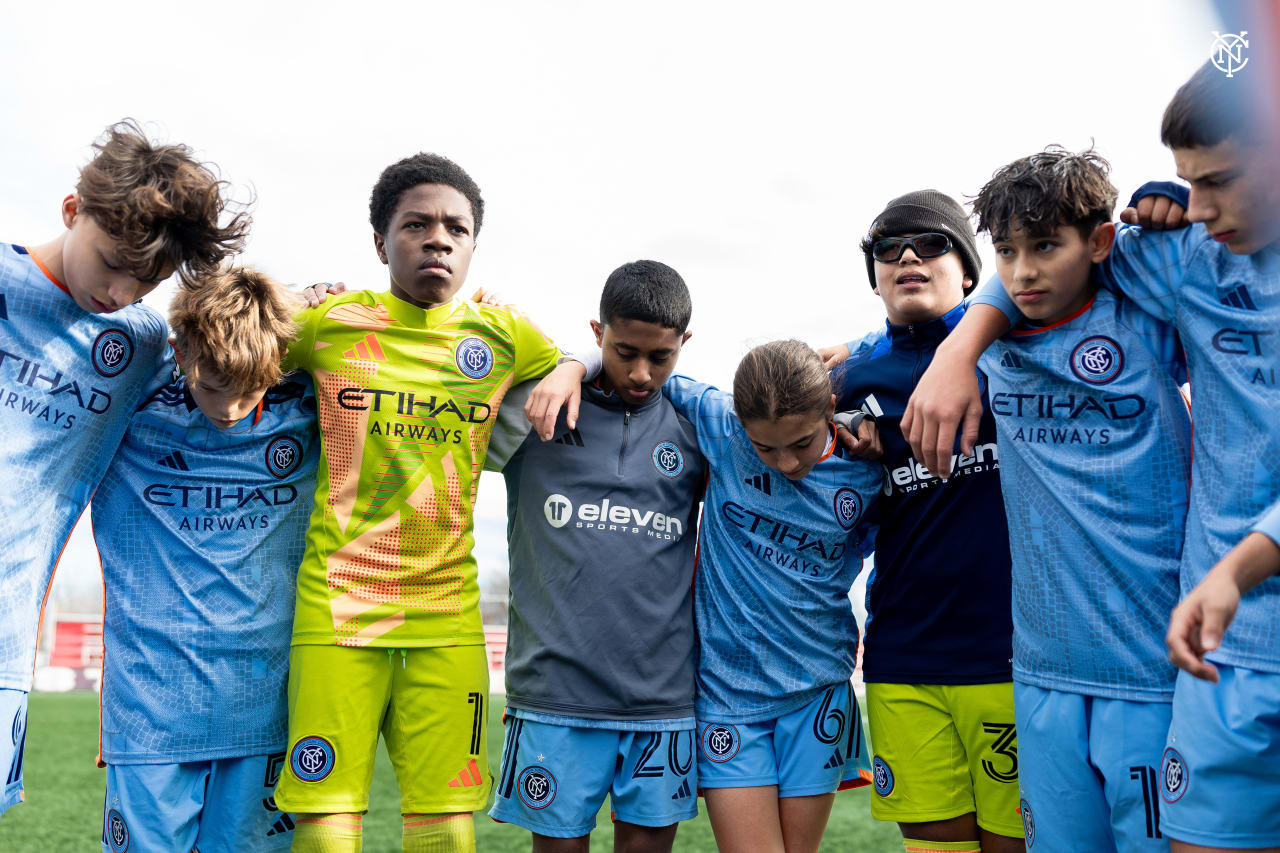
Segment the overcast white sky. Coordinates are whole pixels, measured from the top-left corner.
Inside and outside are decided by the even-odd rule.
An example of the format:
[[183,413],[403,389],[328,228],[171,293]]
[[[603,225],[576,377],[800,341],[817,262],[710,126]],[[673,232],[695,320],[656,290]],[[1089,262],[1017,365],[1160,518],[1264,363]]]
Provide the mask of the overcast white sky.
[[[888,198],[930,186],[958,197],[973,194],[1000,165],[1054,142],[1078,149],[1093,142],[1112,163],[1122,200],[1142,180],[1173,177],[1173,161],[1158,139],[1159,118],[1171,93],[1209,54],[1213,30],[1238,31],[1199,0],[1084,0],[1067,5],[1023,2],[810,3],[593,2],[350,3],[166,2],[11,4],[1,31],[0,240],[35,245],[59,232],[58,207],[103,127],[125,116],[137,117],[162,139],[189,143],[256,203],[254,232],[244,260],[292,283],[340,279],[357,288],[386,289],[388,276],[372,250],[367,193],[383,166],[419,150],[442,152],[470,171],[486,198],[486,217],[467,285],[491,287],[526,309],[565,349],[584,345],[606,274],[623,261],[654,257],[679,269],[694,294],[693,336],[681,360],[681,372],[724,385],[747,347],[777,337],[799,337],[817,345],[846,340],[883,321],[856,243]],[[482,572],[504,568],[502,480],[485,475],[476,527]],[[96,553],[80,531],[64,555],[58,586],[98,587]],[[146,300],[164,312],[168,287]]]

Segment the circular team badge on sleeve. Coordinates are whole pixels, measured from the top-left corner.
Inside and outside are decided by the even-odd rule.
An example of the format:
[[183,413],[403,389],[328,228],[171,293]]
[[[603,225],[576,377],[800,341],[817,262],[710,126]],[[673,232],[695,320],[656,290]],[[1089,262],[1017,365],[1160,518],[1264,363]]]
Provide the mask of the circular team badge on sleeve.
[[1122,370],[1124,362],[1123,352],[1118,343],[1107,336],[1093,336],[1086,339],[1077,345],[1072,352],[1070,362],[1073,371],[1077,377],[1091,384],[1106,384],[1115,379]]
[[890,767],[878,754],[873,760],[873,778],[874,788],[878,796],[887,797],[892,793],[895,783],[894,776]]
[[459,370],[468,377],[474,380],[481,379],[489,375],[494,365],[494,358],[492,350],[488,344],[480,338],[472,336],[464,339],[457,345],[455,352],[455,361]]
[[521,800],[529,808],[539,810],[547,807],[555,798],[557,790],[557,784],[553,775],[543,767],[537,766],[530,766],[523,769],[519,775],[517,783],[518,792]]
[[291,769],[298,779],[305,782],[320,782],[331,773],[336,761],[335,751],[329,741],[320,736],[306,736],[296,742],[290,754]]
[[858,493],[848,488],[842,488],[836,492],[834,500],[834,508],[838,522],[846,529],[851,528],[860,516],[862,510],[860,497]]
[[1189,783],[1189,774],[1184,759],[1176,749],[1169,747],[1164,752],[1161,771],[1161,796],[1167,802],[1172,803],[1180,800],[1187,790]]
[[684,465],[683,455],[679,447],[671,441],[663,441],[654,446],[652,453],[653,464],[659,473],[669,478],[675,478],[683,471]]
[[278,479],[282,479],[289,475],[298,465],[301,459],[302,453],[300,442],[289,436],[281,436],[271,441],[266,450],[266,464],[269,472]]
[[123,815],[115,809],[109,809],[106,818],[106,840],[113,853],[124,853],[129,849],[130,841],[129,831]]
[[133,356],[134,347],[131,339],[127,333],[120,329],[113,328],[101,332],[94,343],[91,356],[93,367],[99,374],[107,378],[112,378],[123,372],[128,366]]

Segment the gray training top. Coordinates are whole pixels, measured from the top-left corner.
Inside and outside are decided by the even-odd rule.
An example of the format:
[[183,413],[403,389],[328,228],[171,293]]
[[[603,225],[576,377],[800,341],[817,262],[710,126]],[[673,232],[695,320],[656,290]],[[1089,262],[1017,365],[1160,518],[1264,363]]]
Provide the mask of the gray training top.
[[691,588],[695,565],[696,523],[707,471],[692,425],[659,393],[638,407],[626,407],[618,397],[585,383],[576,429],[568,430],[562,411],[552,441],[543,443],[530,429],[503,469],[507,484],[510,575],[509,631],[506,664],[507,706],[517,709],[591,719],[633,721],[693,716],[695,644]]

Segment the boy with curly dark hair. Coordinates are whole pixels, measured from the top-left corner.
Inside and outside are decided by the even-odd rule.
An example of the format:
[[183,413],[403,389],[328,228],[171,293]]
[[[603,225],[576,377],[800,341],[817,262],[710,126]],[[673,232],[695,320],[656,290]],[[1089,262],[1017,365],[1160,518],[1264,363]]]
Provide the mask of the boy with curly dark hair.
[[281,809],[299,812],[295,851],[358,851],[379,732],[385,739],[401,791],[405,851],[474,850],[472,812],[486,805],[492,786],[486,747],[488,676],[472,530],[473,503],[498,408],[512,384],[544,375],[555,366],[560,351],[528,320],[512,309],[462,300],[456,296],[466,277],[484,211],[480,193],[466,171],[439,155],[419,154],[387,167],[374,188],[369,207],[375,250],[389,271],[389,291],[345,293],[300,316],[302,332],[285,365],[309,372],[315,381],[323,448],[315,504],[298,581],[289,686],[289,754],[275,797]]

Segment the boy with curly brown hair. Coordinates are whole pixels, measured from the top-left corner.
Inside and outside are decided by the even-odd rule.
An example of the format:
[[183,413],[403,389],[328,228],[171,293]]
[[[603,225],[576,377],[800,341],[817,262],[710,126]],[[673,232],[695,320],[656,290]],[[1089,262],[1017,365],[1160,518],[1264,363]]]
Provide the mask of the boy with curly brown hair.
[[136,302],[175,271],[185,279],[212,268],[241,246],[250,220],[244,210],[230,215],[223,182],[185,146],[153,143],[134,121],[111,126],[96,145],[93,160],[81,170],[76,189],[60,202],[64,232],[40,246],[0,244],[0,428],[7,437],[4,452],[5,483],[0,492],[0,716],[11,737],[0,738],[0,770],[6,773],[0,796],[0,813],[22,799],[22,766],[26,727],[26,696],[31,686],[39,621],[58,558],[75,522],[96,488],[137,405],[145,398],[167,344],[163,318]]

